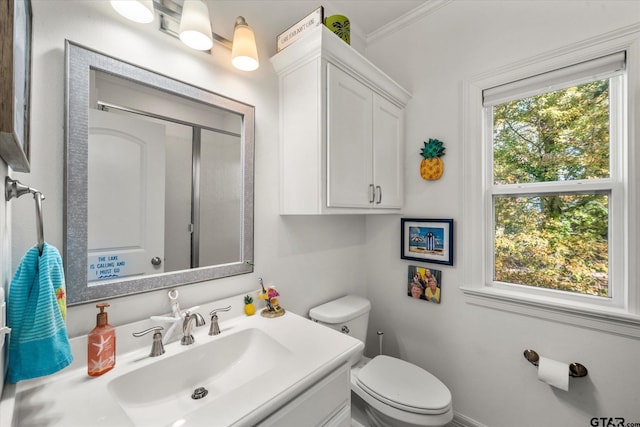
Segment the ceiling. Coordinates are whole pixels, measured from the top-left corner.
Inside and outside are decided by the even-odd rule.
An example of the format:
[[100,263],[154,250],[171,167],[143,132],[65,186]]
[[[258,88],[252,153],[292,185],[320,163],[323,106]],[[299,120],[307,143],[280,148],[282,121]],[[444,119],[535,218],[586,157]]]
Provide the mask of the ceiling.
[[323,5],[325,16],[340,14],[347,16],[351,23],[352,41],[356,35],[366,44],[378,31],[397,19],[421,13],[432,8],[436,5],[445,4],[448,0],[296,0],[206,0],[209,7],[212,23],[213,31],[227,38],[231,39],[235,17],[241,15],[245,17],[249,25],[253,27],[257,37],[275,46],[275,40],[277,36],[319,7]]

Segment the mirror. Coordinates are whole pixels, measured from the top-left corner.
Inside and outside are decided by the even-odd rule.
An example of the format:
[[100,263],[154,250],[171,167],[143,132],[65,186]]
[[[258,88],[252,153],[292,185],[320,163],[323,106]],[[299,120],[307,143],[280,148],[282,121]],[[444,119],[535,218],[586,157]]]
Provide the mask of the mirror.
[[67,301],[70,305],[253,272],[253,183],[254,107],[135,66],[67,41],[66,46],[66,71],[64,261],[66,269]]

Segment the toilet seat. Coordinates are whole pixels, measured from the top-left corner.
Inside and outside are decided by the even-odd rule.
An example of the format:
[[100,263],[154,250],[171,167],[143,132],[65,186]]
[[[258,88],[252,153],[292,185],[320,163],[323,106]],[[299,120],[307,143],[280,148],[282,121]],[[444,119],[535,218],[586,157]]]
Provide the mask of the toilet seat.
[[417,366],[402,360],[387,356],[381,355],[374,358],[357,372],[356,382],[367,394],[384,403],[397,409],[417,414],[430,415],[443,414],[451,409],[451,394],[447,387],[432,374]]

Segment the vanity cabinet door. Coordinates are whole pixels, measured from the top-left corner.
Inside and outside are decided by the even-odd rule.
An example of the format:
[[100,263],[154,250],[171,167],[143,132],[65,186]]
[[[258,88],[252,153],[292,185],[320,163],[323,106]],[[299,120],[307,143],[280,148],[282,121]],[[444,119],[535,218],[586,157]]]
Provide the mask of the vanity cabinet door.
[[345,425],[350,418],[350,368],[349,364],[345,364],[308,389],[257,425],[257,427],[292,427],[307,426],[312,427],[316,426],[341,427]]
[[333,65],[328,64],[327,69],[328,92],[327,97],[327,181],[328,207],[339,207],[369,208],[373,202],[373,141],[372,137],[373,127],[373,93],[369,88]]

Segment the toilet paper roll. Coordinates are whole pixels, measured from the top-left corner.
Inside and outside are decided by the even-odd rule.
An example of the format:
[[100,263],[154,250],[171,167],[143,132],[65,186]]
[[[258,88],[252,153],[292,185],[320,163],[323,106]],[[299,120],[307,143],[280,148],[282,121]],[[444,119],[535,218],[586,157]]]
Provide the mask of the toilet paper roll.
[[569,385],[569,364],[543,357],[540,357],[538,368],[538,379],[552,386],[565,391],[568,391]]

